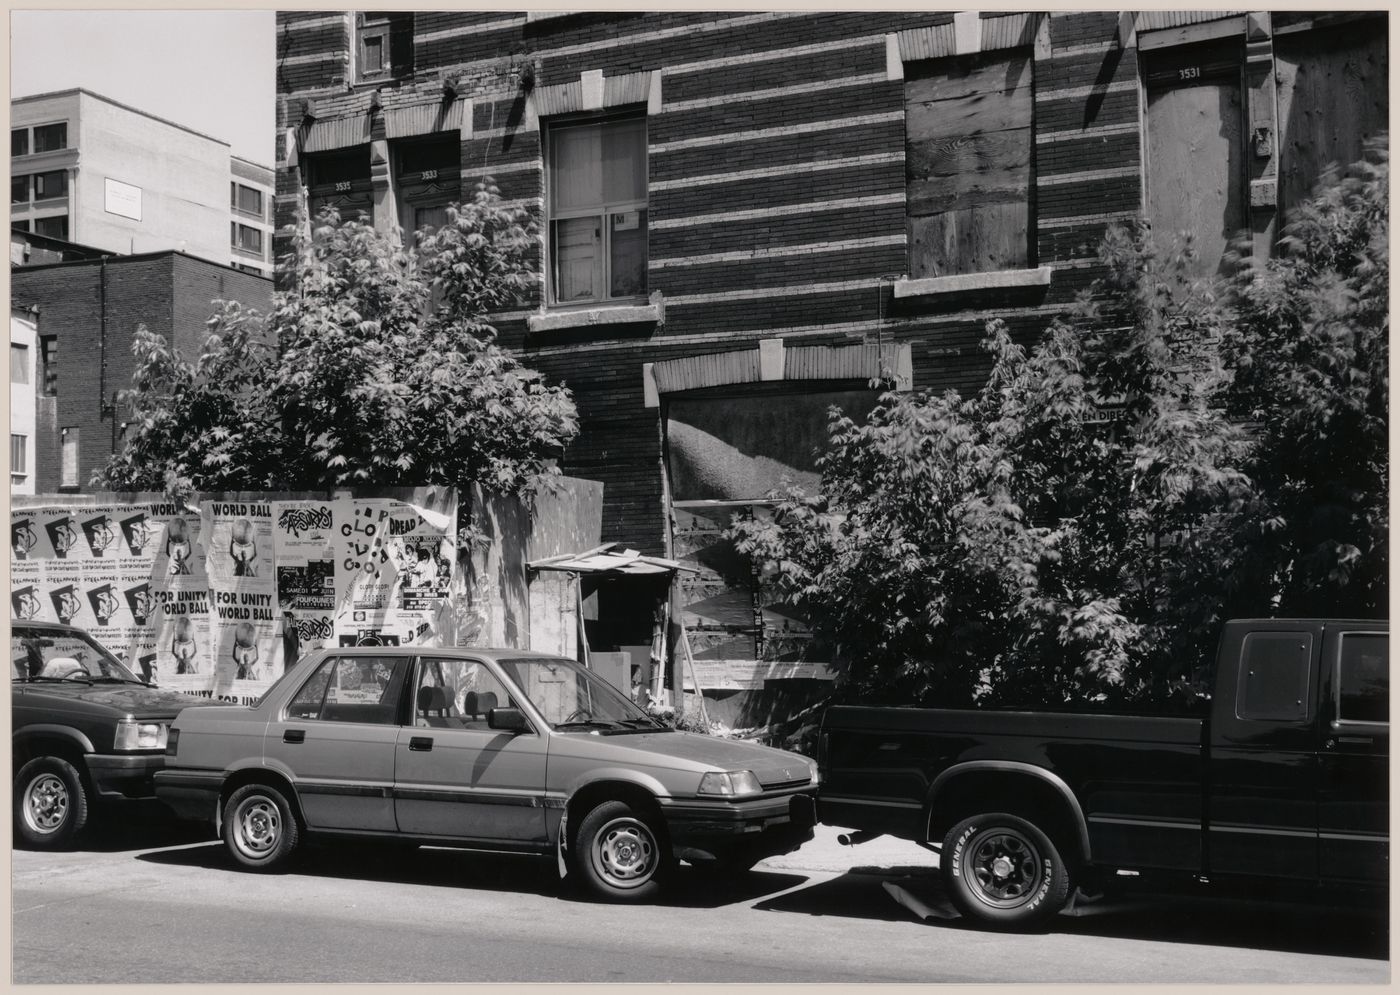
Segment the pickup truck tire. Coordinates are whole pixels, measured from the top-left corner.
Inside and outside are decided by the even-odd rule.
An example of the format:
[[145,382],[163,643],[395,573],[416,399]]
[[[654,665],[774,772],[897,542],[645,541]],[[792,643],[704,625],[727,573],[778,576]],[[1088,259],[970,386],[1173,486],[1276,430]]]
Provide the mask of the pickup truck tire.
[[987,813],[964,819],[948,831],[941,852],[941,872],[948,897],[963,915],[989,925],[1009,929],[1030,927],[1044,922],[1063,908],[1071,891],[1070,871],[1051,838],[1027,819],[1006,813]]
[[270,871],[284,865],[299,843],[299,828],[295,815],[282,793],[273,787],[261,784],[247,784],[234,791],[225,806],[222,821],[224,842],[234,859],[245,868],[260,871]]
[[584,886],[594,897],[613,902],[641,902],[655,898],[662,890],[674,862],[663,835],[648,816],[622,801],[610,800],[598,804],[587,813],[580,824],[571,854],[573,863]]
[[41,756],[29,761],[19,770],[14,787],[14,819],[17,835],[31,849],[59,849],[71,844],[87,822],[90,809],[88,798],[81,776],[75,767],[64,759],[53,756]]

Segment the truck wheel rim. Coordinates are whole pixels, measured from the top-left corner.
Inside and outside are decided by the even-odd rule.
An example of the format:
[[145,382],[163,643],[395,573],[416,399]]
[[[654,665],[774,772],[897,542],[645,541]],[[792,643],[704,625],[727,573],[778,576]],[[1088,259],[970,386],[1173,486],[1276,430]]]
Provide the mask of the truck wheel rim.
[[969,857],[967,863],[976,896],[985,903],[998,908],[1016,908],[1031,900],[1040,887],[1044,876],[1043,860],[1038,848],[1029,837],[1015,830],[1004,828],[986,830],[974,838],[968,849]]
[[596,835],[591,850],[593,866],[602,879],[611,886],[624,889],[636,888],[646,883],[655,873],[658,857],[655,839],[648,827],[638,819],[625,817],[608,822]]
[[69,796],[67,787],[61,778],[53,774],[43,774],[30,781],[25,790],[23,801],[23,812],[26,825],[31,831],[46,835],[57,832],[67,819],[69,811]]
[[246,800],[239,806],[234,819],[235,824],[233,838],[238,849],[245,855],[254,859],[265,859],[276,847],[281,835],[281,816],[277,806],[269,799],[263,796],[257,796]]

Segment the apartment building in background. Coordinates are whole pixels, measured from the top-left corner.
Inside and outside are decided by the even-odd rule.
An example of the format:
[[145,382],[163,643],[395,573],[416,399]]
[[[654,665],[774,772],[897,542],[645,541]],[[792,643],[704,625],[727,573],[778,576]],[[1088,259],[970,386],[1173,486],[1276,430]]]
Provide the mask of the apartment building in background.
[[[1351,163],[1388,122],[1387,13],[1231,12],[344,12],[278,13],[277,222],[291,223],[303,196],[401,233],[441,223],[444,209],[489,176],[507,201],[529,207],[540,223],[539,294],[492,318],[506,347],[576,395],[582,432],[563,457],[564,472],[604,482],[603,539],[675,558],[698,572],[683,574],[677,588],[705,686],[760,691],[772,676],[820,678],[803,621],[774,600],[721,536],[734,514],[761,514],[766,493],[784,479],[812,485],[832,403],[860,417],[883,389],[979,389],[990,364],[978,346],[989,318],[1003,318],[1019,340],[1030,341],[1102,272],[1095,252],[1108,224],[1146,215],[1158,238],[1183,229],[1195,233],[1200,273],[1220,268],[1230,238],[1244,232],[1262,257],[1327,162]],[[595,648],[626,644],[627,633],[593,632]]]
[[228,143],[80,88],[19,98],[11,101],[11,225],[24,232],[127,255],[172,250],[271,276],[272,265],[270,252],[272,169],[232,155]]

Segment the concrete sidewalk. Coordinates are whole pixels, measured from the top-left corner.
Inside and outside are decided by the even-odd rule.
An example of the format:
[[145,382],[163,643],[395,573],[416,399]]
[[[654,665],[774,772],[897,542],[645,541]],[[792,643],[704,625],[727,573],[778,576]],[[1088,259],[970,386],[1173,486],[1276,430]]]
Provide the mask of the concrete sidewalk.
[[756,866],[763,869],[842,873],[869,869],[873,873],[884,873],[893,868],[926,870],[931,874],[938,866],[938,855],[909,841],[885,836],[854,846],[842,846],[837,841],[837,836],[851,831],[818,824],[815,828],[815,837],[796,851],[766,859]]

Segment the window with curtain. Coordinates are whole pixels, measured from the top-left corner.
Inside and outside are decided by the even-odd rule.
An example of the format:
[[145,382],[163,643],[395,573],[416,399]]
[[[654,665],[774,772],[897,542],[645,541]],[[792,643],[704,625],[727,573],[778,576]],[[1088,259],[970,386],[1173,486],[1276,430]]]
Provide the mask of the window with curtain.
[[11,433],[11,475],[22,476],[27,474],[27,439],[25,435]]
[[30,380],[29,363],[30,351],[28,345],[11,343],[11,384],[28,384]]
[[645,117],[632,117],[607,120],[556,123],[548,128],[549,243],[552,302],[564,304],[642,297],[647,293],[647,165]]

